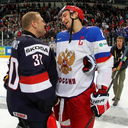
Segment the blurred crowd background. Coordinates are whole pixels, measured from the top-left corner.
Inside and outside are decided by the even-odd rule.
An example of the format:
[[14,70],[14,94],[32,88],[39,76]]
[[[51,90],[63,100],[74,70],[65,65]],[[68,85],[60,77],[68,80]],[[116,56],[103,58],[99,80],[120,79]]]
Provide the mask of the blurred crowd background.
[[7,2],[4,0],[4,2],[1,1],[0,6],[0,46],[4,45],[5,46],[11,46],[12,41],[18,37],[22,35],[22,30],[21,21],[22,17],[26,12],[31,11],[39,11],[47,24],[45,30],[46,28],[46,34],[41,36],[39,40],[43,40],[45,43],[49,43],[52,38],[52,41],[56,39],[56,37],[57,33],[67,28],[65,28],[65,27],[57,17],[58,17],[58,13],[63,6],[66,5],[75,5],[81,8],[84,12],[84,21],[83,25],[86,26],[96,26],[100,27],[103,32],[109,46],[111,46],[115,44],[117,36],[120,35],[124,36],[125,40],[125,44],[128,45],[128,4],[127,0],[122,0],[121,4],[119,0],[117,4],[114,0],[108,0],[110,1],[104,0],[65,0],[67,1],[61,0],[47,0],[47,2],[43,0],[38,0],[34,1],[30,0],[23,0],[11,2]]

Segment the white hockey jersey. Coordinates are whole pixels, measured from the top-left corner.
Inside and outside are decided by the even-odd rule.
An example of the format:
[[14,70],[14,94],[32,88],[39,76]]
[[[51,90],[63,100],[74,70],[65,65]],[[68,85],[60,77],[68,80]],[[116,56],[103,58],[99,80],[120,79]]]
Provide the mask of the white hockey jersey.
[[80,31],[72,35],[72,39],[70,43],[69,42],[70,33],[66,30],[59,33],[58,34],[56,39],[57,47],[57,57],[56,55],[57,63],[57,67],[59,79],[58,81],[56,94],[59,96],[68,98],[76,96],[80,94],[86,90],[91,86],[94,81],[94,78],[95,74],[96,73],[92,72],[89,74],[84,73],[82,69],[84,66],[83,62],[83,58],[87,55],[94,55],[95,58],[97,63],[97,69],[98,73],[96,81],[97,88],[100,89],[102,84],[103,85],[108,87],[108,86],[111,80],[112,68],[113,64],[113,60],[111,55],[110,50],[101,30],[97,27],[83,27]]

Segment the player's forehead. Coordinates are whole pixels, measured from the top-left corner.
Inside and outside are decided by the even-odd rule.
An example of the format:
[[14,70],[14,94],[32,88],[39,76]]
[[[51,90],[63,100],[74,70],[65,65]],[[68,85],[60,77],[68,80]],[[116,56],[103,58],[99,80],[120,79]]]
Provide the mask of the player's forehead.
[[44,22],[45,23],[44,19],[40,16],[42,15],[38,15],[37,17],[37,21]]
[[36,15],[37,19],[43,19],[40,14],[38,14]]
[[118,37],[117,41],[120,42],[124,41],[122,40],[124,39],[119,39]]
[[69,14],[69,12],[70,11],[66,10],[62,12],[62,16]]

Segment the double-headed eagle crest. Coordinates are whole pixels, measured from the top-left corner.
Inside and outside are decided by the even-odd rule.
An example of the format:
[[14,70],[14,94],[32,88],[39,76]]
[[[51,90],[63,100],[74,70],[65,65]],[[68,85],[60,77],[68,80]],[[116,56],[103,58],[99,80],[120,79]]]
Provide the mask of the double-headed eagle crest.
[[68,51],[66,48],[65,52],[61,51],[63,52],[59,53],[57,62],[59,66],[59,69],[62,73],[67,74],[71,71],[72,71],[71,64],[72,66],[75,60],[75,53],[72,51]]

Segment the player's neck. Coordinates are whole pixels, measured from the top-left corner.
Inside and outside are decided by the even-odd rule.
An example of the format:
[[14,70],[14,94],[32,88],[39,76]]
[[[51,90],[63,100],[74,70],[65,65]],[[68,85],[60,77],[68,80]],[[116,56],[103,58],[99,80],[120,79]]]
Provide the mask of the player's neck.
[[82,28],[83,27],[82,24],[79,24],[75,25],[74,23],[73,28],[72,34],[73,32],[73,34],[79,32]]
[[79,32],[82,28],[83,27],[81,21],[79,20],[74,20],[73,27],[72,34]]
[[37,38],[34,33],[31,32],[27,30],[23,30],[22,33],[24,35],[31,35],[33,37]]

